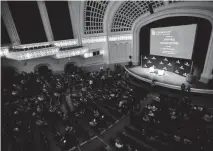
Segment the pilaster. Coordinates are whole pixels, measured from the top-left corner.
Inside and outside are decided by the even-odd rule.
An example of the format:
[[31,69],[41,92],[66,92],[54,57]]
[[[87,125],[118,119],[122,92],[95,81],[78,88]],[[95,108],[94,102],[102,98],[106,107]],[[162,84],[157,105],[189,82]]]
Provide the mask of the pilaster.
[[53,41],[54,41],[53,33],[52,32],[51,25],[50,23],[48,14],[45,3],[44,1],[37,1],[39,10],[41,17],[44,28],[48,42]]
[[17,45],[21,44],[21,43],[16,27],[11,13],[10,10],[8,3],[6,1],[2,1],[1,7],[2,9],[2,14],[3,20],[5,24],[7,30],[11,41],[13,45]]

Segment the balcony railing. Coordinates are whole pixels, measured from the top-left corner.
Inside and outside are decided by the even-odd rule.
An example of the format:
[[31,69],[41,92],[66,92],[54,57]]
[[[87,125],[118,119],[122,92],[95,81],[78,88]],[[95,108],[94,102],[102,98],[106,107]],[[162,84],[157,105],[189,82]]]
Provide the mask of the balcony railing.
[[[68,40],[56,41],[39,43],[27,44],[12,46],[5,47],[1,47],[0,53],[0,57],[4,57],[13,59],[18,60],[23,60],[37,58],[47,56],[52,56],[57,59],[79,55],[85,55],[81,53],[85,53],[86,58],[94,56],[89,53],[88,52],[88,48],[80,46],[79,47],[78,39],[70,39]],[[86,44],[97,43],[101,43],[109,41],[120,41],[124,40],[124,41],[128,40],[132,40],[132,35],[130,34],[128,34],[123,35],[115,35],[107,36],[91,37],[83,38],[82,41],[83,45]],[[99,51],[101,56],[104,52],[104,50],[102,50],[103,51]]]
[[49,48],[44,48],[32,50],[25,51],[15,52],[8,52],[10,53],[6,54],[6,57],[11,59],[18,60],[26,60],[31,59],[38,58],[42,57],[55,55],[59,50],[59,47],[53,47]]
[[76,56],[83,55],[89,51],[90,50],[86,47],[78,47],[80,48],[70,49],[69,49],[65,51],[58,51],[55,56],[52,56],[57,59],[58,59],[70,57]]

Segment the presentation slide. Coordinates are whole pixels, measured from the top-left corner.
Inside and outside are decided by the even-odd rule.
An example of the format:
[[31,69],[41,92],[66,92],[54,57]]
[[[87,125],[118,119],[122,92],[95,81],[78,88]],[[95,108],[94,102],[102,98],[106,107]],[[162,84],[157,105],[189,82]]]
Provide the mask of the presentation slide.
[[191,59],[194,46],[195,37],[197,25],[196,24],[192,24],[190,25],[172,26],[168,27],[154,28],[150,29],[150,54],[153,55],[163,56],[167,57],[180,58],[187,59]]

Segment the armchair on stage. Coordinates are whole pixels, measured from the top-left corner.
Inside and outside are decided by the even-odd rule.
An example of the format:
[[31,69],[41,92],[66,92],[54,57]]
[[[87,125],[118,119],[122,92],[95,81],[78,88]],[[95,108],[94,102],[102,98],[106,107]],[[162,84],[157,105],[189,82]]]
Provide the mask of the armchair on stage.
[[154,73],[160,76],[163,76],[165,74],[164,70],[157,69],[156,70],[154,66],[153,66],[149,68],[149,73]]

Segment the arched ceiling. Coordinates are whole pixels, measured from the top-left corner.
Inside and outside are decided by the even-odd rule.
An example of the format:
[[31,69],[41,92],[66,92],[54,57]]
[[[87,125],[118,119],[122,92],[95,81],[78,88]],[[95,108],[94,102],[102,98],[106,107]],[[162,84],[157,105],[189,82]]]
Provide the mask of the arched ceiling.
[[145,13],[149,11],[149,5],[151,5],[153,9],[154,9],[163,5],[164,5],[163,1],[126,1],[119,7],[114,16],[113,19],[111,27],[111,32],[127,31],[131,30],[131,28],[135,20],[140,16]]
[[109,2],[110,1],[85,1],[84,4],[84,34],[90,34],[103,33],[103,25],[104,15]]
[[[149,11],[149,4],[154,9],[164,5],[164,3],[162,0],[160,1],[149,0],[146,0],[142,1],[124,1],[117,10],[112,18],[113,18],[110,31],[112,32],[129,31],[130,31],[135,20],[140,16],[145,13]],[[103,22],[106,10],[109,5],[107,5],[111,2],[107,1],[85,1],[84,4],[84,34],[92,34],[103,33]],[[169,1],[169,4],[183,1],[181,0],[173,0]]]

